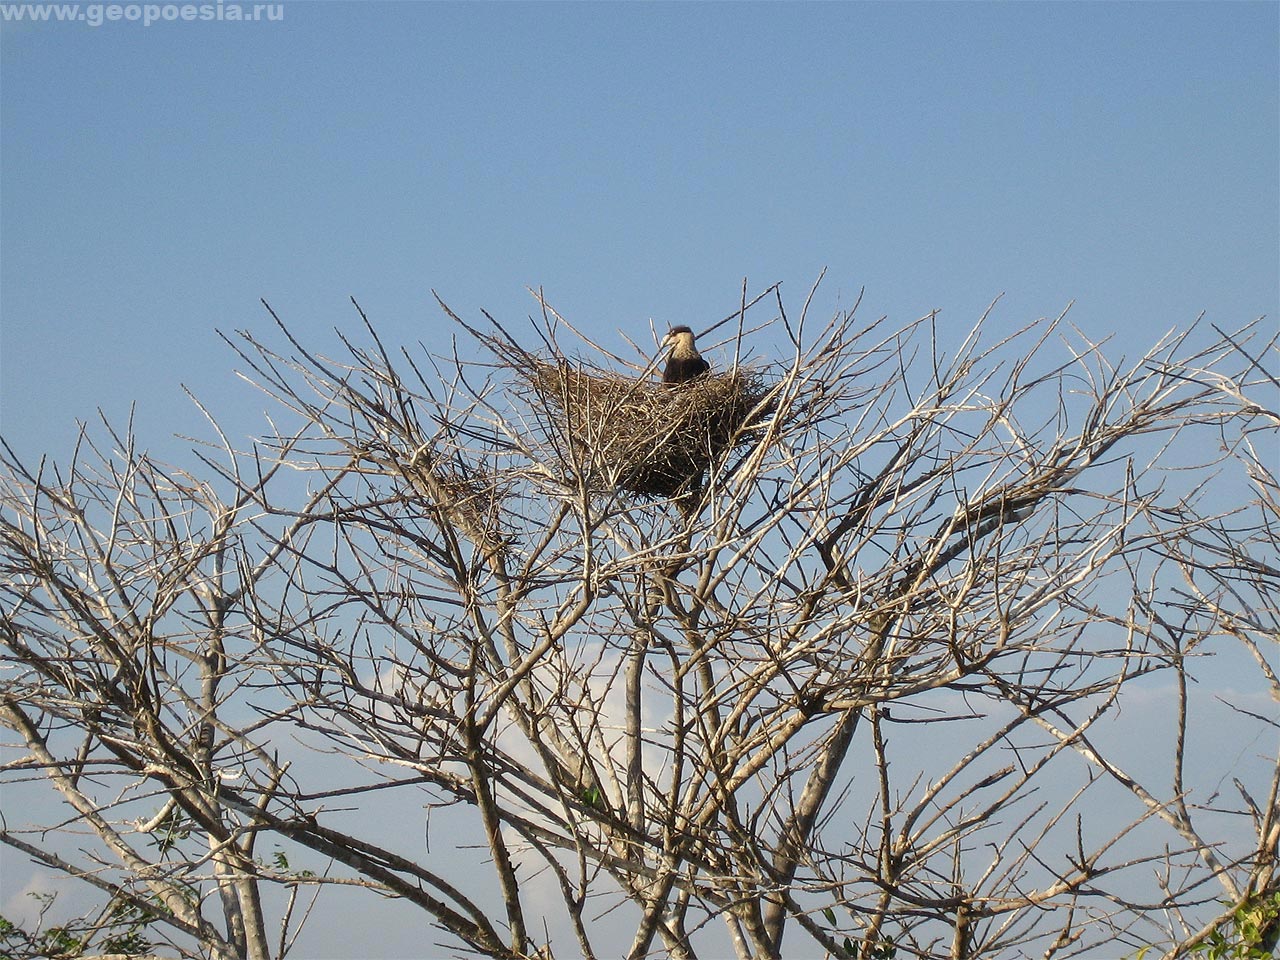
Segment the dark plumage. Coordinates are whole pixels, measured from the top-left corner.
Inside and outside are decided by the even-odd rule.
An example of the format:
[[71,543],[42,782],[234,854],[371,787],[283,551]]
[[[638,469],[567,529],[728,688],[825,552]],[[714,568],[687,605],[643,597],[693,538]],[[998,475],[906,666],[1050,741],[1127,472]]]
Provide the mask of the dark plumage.
[[696,347],[693,333],[688,326],[678,326],[671,329],[663,340],[664,344],[670,344],[671,348],[663,375],[663,382],[667,384],[678,384],[691,381],[708,373],[710,368],[708,363],[701,355]]

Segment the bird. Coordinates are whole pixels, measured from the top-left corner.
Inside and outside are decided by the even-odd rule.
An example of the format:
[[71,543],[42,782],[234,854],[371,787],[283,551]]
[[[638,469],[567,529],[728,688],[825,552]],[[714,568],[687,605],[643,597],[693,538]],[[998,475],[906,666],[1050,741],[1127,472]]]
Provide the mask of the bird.
[[685,383],[706,375],[711,368],[696,348],[693,331],[688,326],[677,326],[670,329],[663,341],[664,345],[670,343],[671,348],[663,375],[663,383],[672,385]]

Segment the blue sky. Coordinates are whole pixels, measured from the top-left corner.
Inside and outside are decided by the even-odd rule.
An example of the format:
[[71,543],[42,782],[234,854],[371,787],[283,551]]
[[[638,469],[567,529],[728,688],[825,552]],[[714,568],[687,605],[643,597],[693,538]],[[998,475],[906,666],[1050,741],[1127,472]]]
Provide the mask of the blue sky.
[[149,445],[200,427],[179,386],[187,383],[241,435],[257,430],[262,403],[229,375],[234,361],[213,330],[268,327],[262,296],[309,342],[324,346],[333,327],[353,327],[355,295],[391,343],[438,340],[447,329],[429,293],[433,288],[465,317],[484,309],[516,324],[534,308],[524,286],[540,286],[567,317],[615,344],[614,329],[642,337],[649,322],[704,324],[733,310],[743,276],[757,289],[778,280],[795,306],[825,266],[824,313],[867,289],[862,314],[905,322],[940,307],[944,323],[966,329],[994,296],[1006,294],[995,323],[1011,328],[1077,301],[1072,318],[1093,337],[1115,332],[1129,355],[1202,312],[1225,327],[1278,311],[1279,7],[1275,4],[366,4],[289,0],[280,23],[0,24],[0,428],[26,455],[68,453],[76,421],[101,406],[117,420],[137,401],[137,428]]

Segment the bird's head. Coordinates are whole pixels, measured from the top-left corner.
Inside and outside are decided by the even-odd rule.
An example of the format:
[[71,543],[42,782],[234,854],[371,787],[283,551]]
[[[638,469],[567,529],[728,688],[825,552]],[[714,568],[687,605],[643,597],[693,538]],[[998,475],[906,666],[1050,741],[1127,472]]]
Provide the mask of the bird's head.
[[688,326],[681,325],[673,327],[668,331],[663,340],[663,344],[688,349],[692,349],[694,345],[694,335],[692,331]]

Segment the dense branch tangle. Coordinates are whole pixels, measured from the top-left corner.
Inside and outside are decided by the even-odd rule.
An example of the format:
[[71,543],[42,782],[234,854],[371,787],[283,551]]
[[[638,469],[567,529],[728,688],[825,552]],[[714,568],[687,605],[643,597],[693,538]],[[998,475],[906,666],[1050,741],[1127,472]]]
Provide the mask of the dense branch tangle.
[[[198,630],[152,639],[170,609],[141,610],[131,579],[63,588],[69,613],[35,594],[102,564],[94,555],[49,556],[44,542],[76,543],[68,531],[9,528],[6,562],[24,569],[4,614],[9,660],[26,672],[5,706],[11,727],[37,732],[25,701],[88,736],[132,771],[210,834],[230,877],[266,876],[243,829],[276,834],[346,866],[350,877],[421,906],[456,945],[493,956],[784,955],[809,956],[985,956],[1080,950],[1108,941],[1176,945],[1213,927],[1215,892],[1236,907],[1275,889],[1275,816],[1256,800],[1257,844],[1229,852],[1200,830],[1187,783],[1145,785],[1101,744],[1129,688],[1167,671],[1185,686],[1199,647],[1233,636],[1274,685],[1274,590],[1274,477],[1257,451],[1274,441],[1274,413],[1257,399],[1276,354],[1249,329],[1196,350],[1187,336],[1168,338],[1139,360],[1114,365],[1059,317],[985,346],[982,327],[947,345],[929,317],[896,331],[842,312],[815,330],[806,308],[793,319],[773,288],[736,315],[736,333],[716,355],[783,357],[742,363],[766,396],[700,483],[667,500],[609,488],[571,452],[581,441],[561,406],[518,387],[524,362],[581,363],[562,343],[571,338],[595,366],[628,364],[587,340],[543,302],[528,348],[495,323],[481,331],[458,320],[458,354],[386,350],[369,321],[333,361],[293,340],[281,351],[247,335],[233,341],[250,379],[288,411],[291,421],[250,458],[227,450],[218,469],[223,498],[194,483],[149,491],[165,522],[207,502],[207,532],[167,530],[174,566],[129,575],[203,599],[211,568],[238,585],[219,585]],[[184,704],[186,734],[225,712],[252,682],[262,724],[291,726],[353,760],[347,785],[305,785],[253,741],[254,726],[219,720],[222,752],[158,753]],[[427,808],[428,841],[452,836],[484,848],[486,882],[456,877],[411,844],[399,847],[325,811],[335,796],[366,810]],[[73,524],[84,500],[107,509],[112,491],[19,472],[23,512]],[[1225,472],[1241,464],[1261,492],[1261,514],[1215,504],[1163,463]],[[1095,827],[1087,802],[1106,789],[1132,800],[1132,816]],[[249,644],[233,665],[216,659],[229,614]],[[151,702],[157,717],[124,741],[116,728]],[[212,691],[186,695],[184,650]],[[87,539],[118,550],[119,515]],[[36,626],[44,642],[74,646],[54,656],[32,646]],[[69,761],[47,756],[31,763],[58,776]],[[638,349],[630,372],[647,377],[652,356]],[[181,932],[201,938],[199,912],[183,918]],[[306,479],[302,497],[272,470]],[[1205,558],[1227,553],[1230,575]],[[243,779],[219,775],[233,757]],[[1175,606],[1196,608],[1170,628]]]

